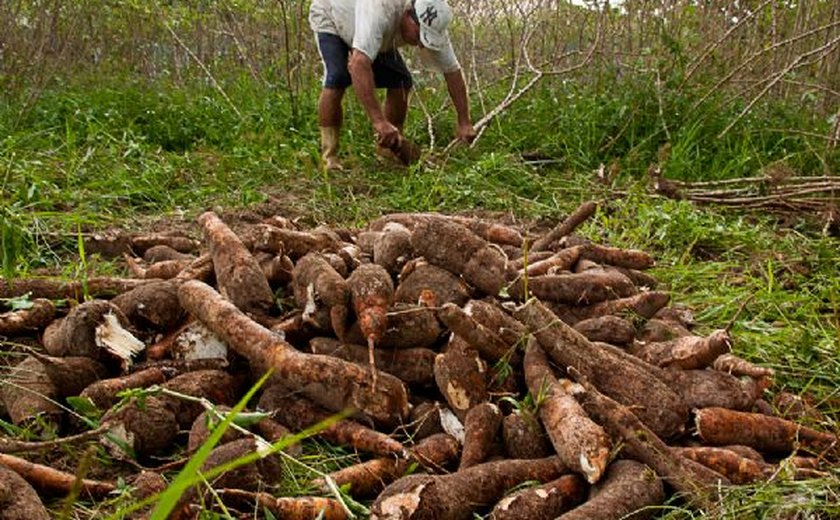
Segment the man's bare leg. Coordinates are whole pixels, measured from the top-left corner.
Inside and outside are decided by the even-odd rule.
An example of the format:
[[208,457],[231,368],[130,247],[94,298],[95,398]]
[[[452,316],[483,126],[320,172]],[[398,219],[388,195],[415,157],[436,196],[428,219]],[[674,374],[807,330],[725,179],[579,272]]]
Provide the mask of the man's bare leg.
[[344,88],[322,88],[319,100],[319,126],[321,138],[321,157],[323,167],[327,170],[338,170],[342,168],[338,158],[338,154],[340,131],[343,120],[342,101],[345,92]]

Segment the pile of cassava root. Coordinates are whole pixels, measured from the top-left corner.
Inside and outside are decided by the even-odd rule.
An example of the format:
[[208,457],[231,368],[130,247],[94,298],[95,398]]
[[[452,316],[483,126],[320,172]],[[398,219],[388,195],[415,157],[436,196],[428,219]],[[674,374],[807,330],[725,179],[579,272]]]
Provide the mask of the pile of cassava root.
[[[176,234],[117,235],[89,240],[85,250],[124,254],[131,278],[92,277],[78,283],[43,279],[0,280],[0,299],[29,295],[25,303],[0,315],[0,336],[6,338],[0,416],[22,429],[54,436],[50,441],[0,437],[0,518],[50,518],[39,497],[74,493],[97,502],[115,490],[117,476],[126,480],[138,502],[157,493],[262,375],[271,374],[246,407],[251,419],[228,429],[203,466],[205,472],[258,450],[259,460],[215,476],[185,492],[171,518],[189,518],[223,503],[230,515],[252,518],[266,510],[283,519],[351,519],[347,496],[369,505],[371,519],[472,519],[476,513],[494,519],[607,519],[652,517],[665,501],[714,513],[723,489],[756,481],[821,476],[838,457],[837,437],[808,418],[820,412],[800,396],[772,390],[772,371],[733,355],[729,330],[698,335],[689,310],[673,304],[646,270],[655,264],[649,253],[593,243],[573,233],[598,207],[589,201],[545,234],[482,219],[434,214],[387,214],[360,230],[302,229],[278,215],[237,229],[211,211],[198,217],[203,241]],[[327,474],[312,472],[308,496],[275,496],[285,465],[302,452],[298,443],[270,452],[265,446],[336,415],[344,413],[315,434],[325,441],[356,452],[361,462]],[[133,472],[115,476],[90,461],[57,469],[45,463],[59,447],[81,451],[98,442]],[[97,424],[82,422],[75,410],[95,407],[103,412]],[[153,500],[127,517],[144,518],[154,506]]]

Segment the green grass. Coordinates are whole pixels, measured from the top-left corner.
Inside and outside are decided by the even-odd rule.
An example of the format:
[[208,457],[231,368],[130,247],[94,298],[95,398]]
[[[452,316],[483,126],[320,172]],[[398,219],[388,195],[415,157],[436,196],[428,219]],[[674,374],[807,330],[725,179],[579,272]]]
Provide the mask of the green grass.
[[[294,112],[287,97],[261,83],[237,77],[224,85],[239,114],[210,86],[104,80],[92,86],[66,84],[43,93],[32,110],[20,118],[18,107],[0,97],[0,246],[5,277],[25,276],[41,268],[73,278],[86,271],[120,273],[122,266],[82,254],[78,234],[111,226],[139,229],[156,218],[191,218],[209,207],[244,208],[267,202],[306,222],[358,226],[390,211],[500,212],[520,219],[555,223],[585,199],[605,201],[597,215],[582,227],[581,234],[595,241],[650,251],[657,258],[656,276],[672,294],[672,303],[691,307],[703,333],[732,323],[736,354],[778,370],[776,388],[813,395],[829,419],[822,427],[836,430],[840,412],[840,279],[837,274],[840,245],[804,220],[782,230],[770,215],[742,213],[654,197],[646,188],[646,171],[657,163],[666,177],[687,180],[714,179],[756,175],[769,165],[782,164],[806,176],[838,170],[840,154],[802,133],[770,131],[779,128],[821,132],[827,123],[783,103],[760,105],[721,139],[716,136],[741,109],[713,97],[694,109],[695,94],[668,85],[658,94],[649,80],[577,83],[546,82],[494,120],[474,149],[457,148],[448,158],[431,153],[432,164],[402,170],[380,164],[374,156],[370,128],[360,108],[349,94],[342,145],[348,171],[326,174],[318,170],[318,145],[315,119],[316,87],[303,93]],[[835,504],[840,473],[827,478],[800,482],[782,481],[728,492],[725,518],[774,518],[790,509],[827,516],[838,514]],[[355,456],[332,446],[309,441],[301,464],[288,464],[282,489],[291,494],[303,494],[313,473],[348,464]],[[432,117],[438,151],[452,136],[452,113],[443,110]],[[406,132],[427,145],[426,122],[415,108]],[[662,518],[694,518],[693,512],[675,504]],[[615,165],[615,175],[603,182],[592,173],[602,165]],[[442,105],[441,93],[419,92],[429,107]],[[80,503],[76,517],[95,517],[97,508]]]

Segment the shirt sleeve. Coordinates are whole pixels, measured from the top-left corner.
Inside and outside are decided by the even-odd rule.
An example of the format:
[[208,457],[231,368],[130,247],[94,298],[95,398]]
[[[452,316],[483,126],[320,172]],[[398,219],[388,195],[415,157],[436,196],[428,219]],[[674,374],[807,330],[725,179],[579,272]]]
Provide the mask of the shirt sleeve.
[[352,47],[360,51],[373,61],[379,52],[387,29],[387,21],[381,13],[377,12],[375,5],[376,2],[372,0],[357,0],[355,10],[355,23]]
[[456,71],[461,68],[450,40],[447,40],[446,44],[441,50],[436,52],[422,47],[419,52],[422,62],[428,66],[442,73],[448,73]]

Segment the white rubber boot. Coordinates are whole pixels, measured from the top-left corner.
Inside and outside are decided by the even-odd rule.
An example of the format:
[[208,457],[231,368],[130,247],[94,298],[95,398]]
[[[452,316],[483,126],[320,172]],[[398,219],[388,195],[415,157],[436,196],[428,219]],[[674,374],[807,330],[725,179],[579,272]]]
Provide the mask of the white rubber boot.
[[321,145],[321,151],[322,167],[328,171],[343,170],[342,166],[339,161],[338,156],[340,127],[320,127]]

